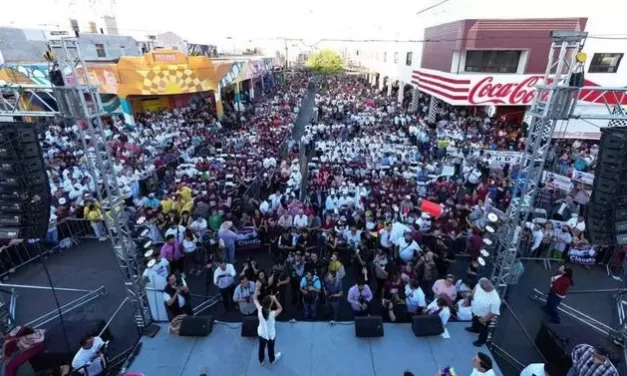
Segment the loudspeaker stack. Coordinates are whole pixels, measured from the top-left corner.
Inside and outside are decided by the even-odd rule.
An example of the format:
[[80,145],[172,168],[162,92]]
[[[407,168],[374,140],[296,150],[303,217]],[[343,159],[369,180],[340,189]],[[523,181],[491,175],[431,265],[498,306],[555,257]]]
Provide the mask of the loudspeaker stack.
[[0,122],[0,239],[35,238],[45,238],[49,224],[51,192],[35,124],[12,122]]
[[586,217],[586,227],[591,243],[599,245],[627,244],[627,127],[622,127],[602,128],[597,165],[592,192]]

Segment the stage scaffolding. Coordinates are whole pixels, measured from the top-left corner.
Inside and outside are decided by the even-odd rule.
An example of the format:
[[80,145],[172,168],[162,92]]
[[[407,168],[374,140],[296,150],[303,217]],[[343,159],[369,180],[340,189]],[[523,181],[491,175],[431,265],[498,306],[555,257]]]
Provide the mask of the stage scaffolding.
[[[530,116],[529,128],[519,174],[524,177],[512,194],[512,201],[505,216],[493,221],[492,226],[496,228],[492,239],[496,244],[492,280],[501,297],[507,292],[507,280],[519,249],[523,230],[532,219],[535,211],[534,204],[538,186],[541,179],[552,138],[558,122],[572,119],[589,120],[609,120],[611,125],[627,119],[627,111],[622,106],[627,98],[627,87],[583,87],[585,55],[581,53],[587,36],[587,32],[555,31],[550,34],[552,40],[547,67],[542,82],[537,86],[533,103],[528,112]],[[490,348],[515,364],[517,360],[490,339]],[[578,108],[578,101],[601,103],[601,106],[594,106],[597,111],[589,112],[588,107]],[[613,333],[620,332],[624,336],[626,323],[624,316],[619,314],[619,322]],[[516,318],[527,339],[532,339]],[[498,320],[494,320],[492,326],[499,326]],[[604,108],[605,112],[600,114],[597,108]],[[622,298],[618,305],[622,308]]]
[[[124,282],[128,303],[132,308],[135,324],[143,334],[152,334],[159,328],[153,324],[147,300],[143,276],[144,266],[139,261],[136,248],[131,231],[121,217],[121,210],[114,210],[125,201],[120,192],[116,175],[113,170],[113,160],[107,146],[102,117],[107,115],[103,107],[97,86],[92,85],[76,39],[67,38],[49,41],[49,56],[51,70],[57,70],[63,82],[54,82],[55,86],[49,87],[45,86],[8,84],[0,86],[0,121],[11,121],[20,118],[59,118],[69,124],[76,126],[85,154],[91,177],[103,188],[96,192],[103,211],[108,210],[111,218],[111,225],[107,226],[108,238],[112,245]],[[55,98],[58,109],[48,106],[42,111],[25,111],[20,105],[20,98],[32,97],[51,96]],[[0,320],[7,320],[12,316],[7,311],[10,305],[0,300]],[[2,327],[11,327],[10,323],[2,321]]]

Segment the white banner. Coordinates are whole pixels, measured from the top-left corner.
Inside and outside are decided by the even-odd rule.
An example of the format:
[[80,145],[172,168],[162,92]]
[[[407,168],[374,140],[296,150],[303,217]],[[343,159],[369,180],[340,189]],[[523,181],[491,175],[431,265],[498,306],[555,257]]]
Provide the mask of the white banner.
[[542,180],[545,185],[551,188],[558,189],[569,193],[573,190],[573,185],[570,178],[565,176],[550,172],[545,171],[543,174],[543,178]]
[[[505,164],[509,164],[511,167],[516,166],[521,164],[523,153],[514,151],[505,151],[483,150],[484,157],[490,156],[490,168],[502,168]],[[447,149],[447,154],[460,157],[464,157],[463,156],[457,147],[449,146]],[[473,150],[471,154],[475,157],[480,157],[480,150]]]
[[574,181],[579,182],[588,185],[593,185],[594,179],[594,174],[579,171],[575,171],[573,172],[572,181]]
[[[506,164],[508,164],[512,167],[521,164],[523,153],[514,151],[500,151],[484,150],[484,156],[490,156],[490,167],[502,167]],[[479,155],[478,150],[474,155]]]

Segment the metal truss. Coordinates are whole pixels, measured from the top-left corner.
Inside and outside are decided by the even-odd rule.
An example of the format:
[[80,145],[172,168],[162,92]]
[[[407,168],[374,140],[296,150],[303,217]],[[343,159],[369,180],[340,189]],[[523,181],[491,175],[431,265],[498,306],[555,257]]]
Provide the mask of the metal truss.
[[[586,87],[570,86],[572,82],[583,77],[574,75],[583,75],[583,63],[577,61],[576,56],[581,50],[587,36],[586,32],[553,32],[548,64],[542,84],[537,86],[536,96],[528,113],[531,117],[526,145],[521,163],[520,178],[512,196],[512,200],[505,217],[499,220],[497,233],[499,245],[492,273],[492,280],[500,296],[504,296],[510,271],[515,261],[523,231],[534,217],[534,203],[549,147],[558,122],[571,119],[592,120],[608,120],[608,126],[627,121],[627,112],[623,107],[624,100],[627,99],[627,88],[607,87]],[[593,102],[598,105],[580,105],[579,101]],[[541,300],[539,293],[535,291],[533,299]],[[605,326],[602,332],[611,333],[612,329]],[[591,318],[587,317],[584,323],[590,325]],[[618,308],[622,308],[622,299]]]
[[[575,58],[582,47],[588,33],[582,32],[553,32],[552,43],[547,67],[542,84],[537,86],[536,96],[529,112],[531,119],[520,171],[521,181],[515,190],[504,221],[498,230],[500,247],[493,270],[492,278],[498,292],[503,296],[507,288],[507,280],[518,250],[522,233],[528,222],[533,219],[534,205],[537,188],[543,172],[545,161],[557,123],[562,120],[577,119],[620,121],[627,121],[627,112],[621,105],[627,97],[627,88],[605,87],[574,87],[570,85],[573,74],[582,74],[582,63],[578,63]],[[596,112],[587,112],[589,106],[581,107],[576,105],[583,100],[601,102],[604,106],[595,105]]]
[[55,57],[55,62],[62,75],[65,87],[54,87],[54,92],[60,112],[65,118],[76,121],[90,172],[97,183],[102,185],[103,189],[96,191],[103,211],[108,211],[111,221],[106,226],[124,281],[128,298],[132,308],[136,325],[142,332],[151,329],[152,320],[146,295],[143,273],[145,266],[139,262],[137,247],[128,226],[121,218],[124,199],[120,192],[118,182],[113,167],[113,160],[108,148],[102,117],[106,116],[97,87],[90,83],[86,65],[81,55],[77,40],[73,39],[50,40],[49,46]]
[[573,112],[579,88],[569,86],[570,79],[573,73],[580,69],[580,64],[576,63],[575,56],[580,50],[587,33],[583,32],[565,33],[553,32],[552,37],[552,43],[549,56],[549,60],[542,85],[538,86],[534,101],[529,112],[531,116],[528,135],[519,173],[523,180],[515,189],[504,221],[499,228],[499,248],[492,274],[492,279],[495,286],[500,295],[504,297],[507,287],[507,281],[517,253],[524,228],[533,216],[533,206],[538,184],[541,178],[548,149],[558,120],[568,120]]
[[[77,125],[90,174],[94,180],[103,189],[97,189],[97,197],[101,205],[103,213],[106,212],[111,220],[106,227],[119,265],[126,289],[128,300],[132,307],[136,325],[140,331],[146,333],[158,330],[152,323],[143,277],[144,265],[139,261],[137,247],[127,224],[121,218],[121,209],[124,199],[120,192],[116,175],[113,169],[113,160],[107,146],[102,117],[106,115],[97,87],[91,84],[84,60],[81,55],[77,39],[49,40],[49,49],[55,54],[51,66],[59,69],[65,86],[9,85],[0,86],[0,120],[9,120],[18,117],[45,117],[58,116]],[[20,105],[20,98],[38,98],[43,103],[53,103],[45,100],[44,95],[54,97],[58,110],[47,104],[45,111],[29,111],[27,106]]]
[[[53,102],[56,106],[56,99],[54,95],[52,87],[44,87],[36,85],[23,85],[7,84],[5,85],[0,85],[0,119],[3,117],[15,117],[19,116],[24,117],[54,117],[59,115],[58,107],[52,106]],[[29,110],[36,99],[37,105],[44,107],[38,111],[31,111]]]

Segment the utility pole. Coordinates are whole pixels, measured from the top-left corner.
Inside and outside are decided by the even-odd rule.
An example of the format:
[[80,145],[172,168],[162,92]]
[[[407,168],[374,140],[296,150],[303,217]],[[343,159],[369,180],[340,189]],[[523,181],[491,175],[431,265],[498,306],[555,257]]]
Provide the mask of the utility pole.
[[285,70],[287,71],[289,67],[288,56],[288,39],[286,38],[284,39],[285,47]]

